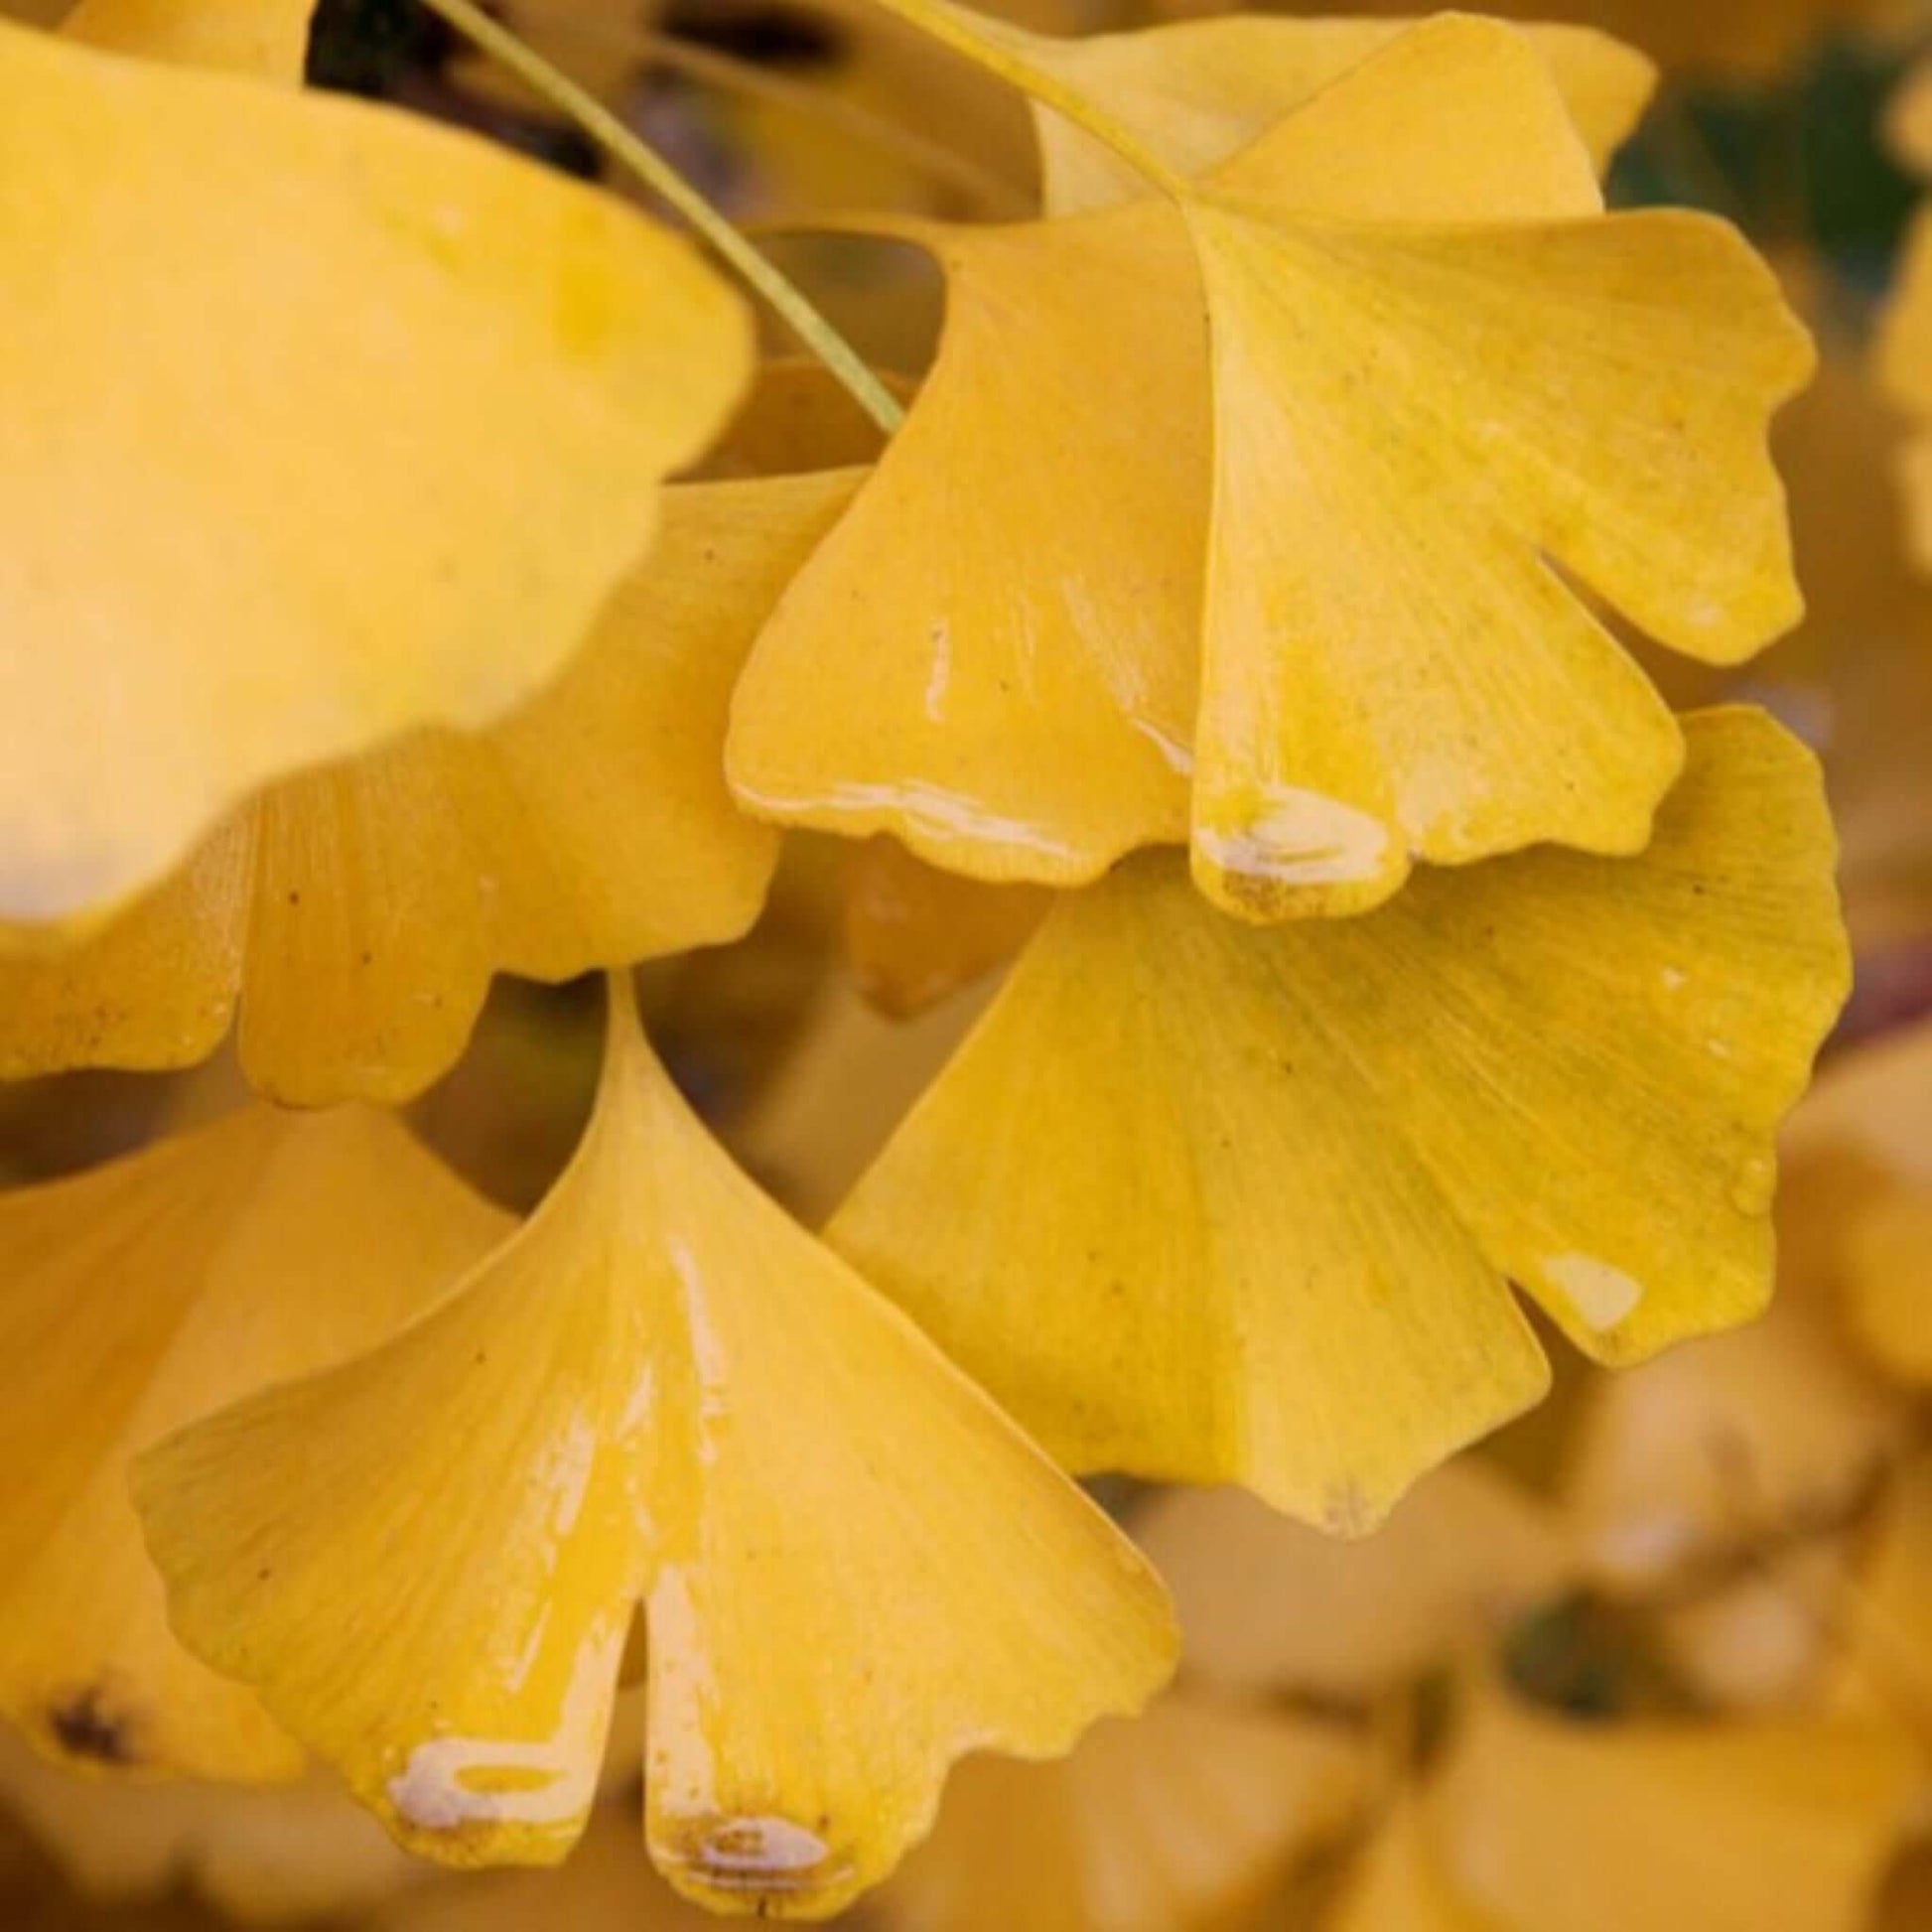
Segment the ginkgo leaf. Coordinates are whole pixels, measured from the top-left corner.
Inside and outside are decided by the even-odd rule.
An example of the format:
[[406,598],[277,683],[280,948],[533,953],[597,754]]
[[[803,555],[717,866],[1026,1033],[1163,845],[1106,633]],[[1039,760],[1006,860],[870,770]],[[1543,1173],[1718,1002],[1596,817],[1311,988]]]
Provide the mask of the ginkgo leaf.
[[1581,582],[1673,649],[1720,662],[1745,657],[1798,618],[1781,490],[1764,446],[1767,417],[1807,374],[1811,351],[1762,263],[1723,224],[1673,211],[1603,217],[1589,161],[1538,55],[1508,28],[1448,16],[1400,36],[1196,185],[1079,217],[979,230],[889,224],[933,252],[949,278],[948,323],[931,378],[871,480],[773,614],[736,697],[728,760],[735,789],[754,811],[850,835],[889,831],[924,859],[982,878],[1085,884],[1133,847],[1192,836],[1199,882],[1229,909],[1257,918],[1359,910],[1394,892],[1415,859],[1449,865],[1551,840],[1616,854],[1638,850],[1682,759],[1681,734],[1649,683],[1567,582]]
[[80,0],[61,22],[64,37],[103,50],[188,66],[217,69],[297,85],[303,78],[316,0]]
[[893,839],[878,838],[855,848],[847,865],[843,924],[845,955],[864,994],[881,1010],[899,1019],[919,1013],[1008,961],[1035,929],[1051,901],[1044,890],[1025,885],[992,885],[939,871],[912,857]]
[[[1553,566],[1582,581],[1674,650],[1720,663],[1749,655],[1801,616],[1781,492],[1766,447],[1767,417],[1810,373],[1810,349],[1768,273],[1726,229],[1685,214],[1584,219],[1598,204],[1593,178],[1561,113],[1525,114],[1534,58],[1508,31],[1449,21],[1406,35],[1214,175],[1221,199],[1187,207],[1212,319],[1216,465],[1193,809],[1195,878],[1231,911],[1360,910],[1399,887],[1413,858],[1451,864],[1552,839],[1593,851],[1637,851],[1682,756],[1677,733],[1651,687]],[[1518,136],[1453,146],[1455,117],[1479,112]],[[1446,109],[1439,72],[1449,51],[1464,63]],[[1420,232],[1414,222],[1491,224]]]
[[823,475],[672,487],[656,549],[629,574],[559,681],[485,733],[422,732],[351,761],[282,781],[242,808],[166,884],[73,947],[0,960],[0,1073],[12,1077],[80,1065],[178,1067],[213,1050],[239,1004],[241,1062],[256,1087],[291,1105],[408,1098],[446,1070],[462,1050],[495,972],[556,980],[739,936],[759,910],[775,859],[778,836],[735,808],[720,761],[732,685],[759,621],[855,487],[852,472]]
[[0,1711],[47,1756],[99,1773],[168,1772],[246,1781],[293,1776],[302,1760],[247,1691],[213,1676],[175,1641],[126,1491],[128,1457],[169,1432],[270,1382],[348,1357],[382,1341],[487,1248],[507,1224],[386,1116],[357,1109],[302,1118],[257,1107],[71,1178],[0,1195],[0,1451],[10,1475],[0,1499]]
[[1171,1491],[1135,1522],[1136,1538],[1174,1594],[1190,1677],[1232,1691],[1288,1693],[1326,1699],[1365,1699],[1444,1660],[1471,1639],[1561,1591],[1573,1569],[1565,1538],[1550,1512],[1473,1458],[1462,1457],[1426,1477],[1373,1538],[1341,1544],[1277,1515],[1240,1489]]
[[1202,904],[1172,858],[1152,855],[1058,904],[977,1029],[832,1222],[829,1237],[1070,1466],[1242,1483],[1292,1513],[1336,1529],[1366,1529],[1423,1470],[1539,1398],[1548,1366],[1502,1277],[1519,1282],[1587,1354],[1617,1364],[1760,1311],[1770,1287],[1773,1135],[1846,992],[1848,969],[1830,877],[1832,845],[1814,760],[1762,714],[1727,710],[1688,721],[1692,759],[1643,859],[1619,863],[1552,850],[1421,880],[1371,918],[1250,929]]
[[1209,454],[1199,296],[1183,230],[1160,208],[1058,224],[915,230],[945,268],[951,293],[940,354],[910,413],[847,514],[791,586],[758,643],[734,700],[727,768],[740,799],[763,814],[855,836],[887,831],[932,864],[985,878],[1080,884],[1136,845],[1184,839]]
[[1064,1932],[1073,1927],[1106,1927],[1111,1932],[1176,1932],[1240,1922],[1301,1857],[1342,1833],[1362,1795],[1363,1742],[1335,1724],[1175,1693],[1134,1721],[1098,1724],[1065,1760],[1039,1765],[975,1755],[953,1772],[932,1837],[915,1850],[876,1902],[877,1917],[894,1932]]
[[756,1190],[686,1111],[616,993],[605,1081],[581,1154],[532,1221],[434,1312],[369,1357],[256,1398],[168,1442],[135,1464],[135,1492],[183,1639],[240,1679],[411,1848],[448,1863],[554,1863],[583,1829],[623,1641],[640,1598],[648,1621],[646,1827],[654,1858],[676,1886],[704,1903],[811,1916],[833,1912],[883,1875],[928,1825],[946,1767],[970,1748],[1056,1754],[1095,1717],[1137,1709],[1170,1669],[1174,1638],[1164,1594],[1131,1546],[910,1324]]
[[[1030,59],[1093,100],[1172,168],[1197,175],[1224,160],[1416,24],[1413,20],[1286,19],[1259,15],[1234,15],[1152,30],[1055,41],[1005,30]],[[1634,129],[1655,86],[1655,69],[1644,56],[1587,27],[1536,24],[1523,32],[1546,65],[1598,171]],[[1041,149],[1044,205],[1050,212],[1071,212],[1147,194],[1147,185],[1129,165],[1057,112],[1035,105],[1033,112]]]
[[1717,1725],[1587,1725],[1533,1712],[1494,1694],[1484,1697],[1426,1800],[1426,1831],[1448,1877],[1486,1923],[1554,1932],[1759,1932],[1773,1926],[1805,1927],[1807,1932],[1859,1932],[1886,1860],[1903,1829],[1915,1774],[1910,1753],[1882,1732],[1817,1722]]
[[76,1891],[92,1901],[123,1907],[134,1901],[193,1892],[240,1924],[304,1922],[367,1907],[412,1882],[425,1867],[399,1850],[345,1794],[320,1777],[266,1790],[189,1782],[104,1784],[51,1770],[9,1736],[0,1733],[0,1794],[9,1812],[23,1820]]
[[0,584],[0,917],[49,922],[98,913],[159,877],[254,785],[424,724],[487,725],[556,674],[650,537],[660,478],[698,453],[750,373],[745,310],[683,242],[608,197],[444,129],[366,104],[106,55],[48,36],[0,26],[0,245],[13,269],[0,310],[0,354],[10,372],[8,461],[0,500],[9,535]]

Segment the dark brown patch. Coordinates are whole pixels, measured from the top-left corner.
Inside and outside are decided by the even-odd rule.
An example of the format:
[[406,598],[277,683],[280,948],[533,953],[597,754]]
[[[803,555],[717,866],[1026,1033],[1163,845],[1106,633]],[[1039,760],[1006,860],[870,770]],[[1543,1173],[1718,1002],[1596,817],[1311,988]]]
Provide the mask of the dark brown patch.
[[94,1685],[57,1701],[48,1712],[49,1728],[61,1747],[72,1757],[98,1764],[123,1767],[139,1762],[128,1719],[114,1710],[103,1687]]

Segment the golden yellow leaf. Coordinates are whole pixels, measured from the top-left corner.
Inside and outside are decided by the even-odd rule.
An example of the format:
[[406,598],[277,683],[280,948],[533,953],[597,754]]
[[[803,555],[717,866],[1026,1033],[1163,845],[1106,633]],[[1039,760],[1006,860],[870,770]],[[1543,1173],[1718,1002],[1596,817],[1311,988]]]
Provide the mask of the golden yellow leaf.
[[365,1359],[263,1395],[168,1442],[136,1463],[136,1495],[186,1642],[259,1691],[267,1707],[411,1848],[448,1863],[555,1863],[582,1830],[632,1605],[642,1599],[648,1623],[646,1829],[657,1864],[689,1896],[722,1906],[824,1916],[879,1879],[927,1826],[946,1767],[968,1749],[1059,1753],[1097,1716],[1139,1708],[1171,1667],[1174,1639],[1165,1595],[1133,1549],[909,1323],[759,1194],[704,1133],[654,1061],[626,1002],[616,1003],[600,1104],[578,1159],[533,1220],[432,1314]]
[[347,1098],[402,1100],[440,1076],[461,1052],[495,972],[553,980],[739,936],[758,914],[776,855],[777,834],[739,813],[723,781],[721,752],[732,685],[759,621],[851,493],[857,478],[847,473],[668,489],[659,544],[628,576],[561,679],[502,724],[481,735],[434,731],[266,790],[203,846],[186,869],[104,928],[68,949],[0,960],[0,1073],[12,1077],[80,1065],[178,1067],[213,1050],[239,1005],[241,1063],[255,1086],[289,1105],[326,1105]]
[[175,1642],[125,1488],[129,1456],[171,1431],[270,1382],[344,1359],[382,1341],[490,1245],[506,1224],[386,1116],[354,1109],[307,1119],[255,1108],[71,1178],[0,1195],[0,1251],[7,1285],[0,1309],[0,1448],[9,1475],[0,1497],[0,1710],[43,1754],[99,1774],[183,1773],[247,1781],[293,1776],[301,1758],[246,1691],[213,1676]]
[[1362,1700],[1418,1674],[1563,1588],[1573,1569],[1561,1530],[1549,1512],[1476,1460],[1463,1456],[1423,1479],[1372,1539],[1340,1544],[1275,1514],[1240,1489],[1170,1491],[1135,1522],[1137,1539],[1168,1585],[1179,1613],[1189,1677],[1232,1691],[1277,1692],[1342,1700]]
[[[1026,38],[1025,54],[1100,105],[1169,165],[1186,174],[1200,174],[1226,159],[1415,24],[1414,20],[1286,19],[1236,14],[1147,31],[1098,35],[1071,41]],[[1655,69],[1644,56],[1587,27],[1529,26],[1524,35],[1544,61],[1599,173],[1634,128],[1655,86]],[[1071,212],[1144,195],[1147,186],[1125,162],[1062,116],[1037,105],[1033,112],[1041,149],[1045,207],[1052,212]]]
[[1368,1528],[1426,1468],[1538,1399],[1546,1360],[1501,1278],[1514,1278],[1594,1359],[1622,1363],[1759,1311],[1769,1291],[1773,1137],[1847,989],[1847,962],[1830,882],[1832,844],[1812,758],[1760,713],[1726,710],[1688,720],[1692,759],[1643,859],[1616,863],[1553,850],[1422,880],[1372,918],[1249,929],[1203,905],[1171,858],[1147,858],[1059,903],[978,1028],[833,1221],[829,1237],[1070,1466],[1242,1483],[1291,1513],[1337,1529]]
[[[1585,156],[1519,36],[1452,20],[1407,34],[1215,175],[1224,197],[1188,208],[1212,320],[1217,462],[1193,809],[1195,879],[1229,909],[1260,915],[1360,910],[1399,886],[1413,857],[1449,864],[1550,839],[1601,852],[1637,851],[1682,756],[1677,734],[1653,689],[1553,567],[1559,566],[1678,652],[1717,662],[1746,657],[1800,617],[1781,492],[1764,444],[1767,417],[1809,374],[1810,350],[1769,276],[1727,230],[1686,215],[1583,219],[1600,204]],[[1455,143],[1455,120],[1476,107],[1515,138]],[[1363,227],[1368,223],[1487,221],[1481,230]],[[1305,217],[1299,230],[1273,210],[1288,196]],[[1454,93],[1440,71],[1451,53],[1461,62]]]
[[1297,1859],[1340,1835],[1361,1799],[1364,1769],[1362,1741],[1338,1725],[1301,1716],[1223,1705],[1196,1695],[1173,1694],[1133,1721],[1097,1725],[1065,1760],[1041,1765],[974,1755],[953,1772],[933,1835],[912,1854],[876,1902],[879,1919],[889,1932],[1062,1932],[1089,1927],[1116,1932],[1177,1932],[1236,1923],[1277,1885]]
[[1806,1932],[1859,1932],[1882,1869],[1903,1828],[1912,1777],[1910,1754],[1881,1732],[1823,1723],[1590,1725],[1539,1714],[1494,1695],[1484,1698],[1426,1800],[1426,1829],[1449,1878],[1486,1923],[1552,1932],[1767,1932],[1769,1927],[1804,1927]]
[[315,0],[80,0],[61,23],[66,38],[103,50],[189,66],[222,69],[297,85],[303,78]]
[[40,923],[97,914],[162,875],[254,785],[426,724],[489,724],[559,671],[651,534],[660,478],[696,454],[744,385],[751,352],[745,310],[684,243],[608,198],[464,137],[367,104],[121,59],[13,27],[0,30],[0,249],[13,267],[0,311],[0,352],[11,374],[9,461],[0,499],[10,562],[0,581],[0,917]]
[[51,1770],[8,1734],[0,1732],[0,1797],[9,1812],[23,1820],[76,1891],[91,1901],[123,1908],[133,1901],[191,1892],[244,1925],[308,1920],[366,1907],[409,1883],[423,1867],[401,1851],[339,1789],[320,1777],[266,1791],[203,1783],[105,1784]]
[[1033,933],[1047,910],[1051,897],[1041,889],[1025,885],[992,885],[937,870],[912,857],[893,839],[881,837],[854,848],[847,867],[843,927],[846,958],[866,997],[887,1014],[900,1018],[913,1016],[1007,962]]
[[1055,221],[963,231],[898,222],[945,266],[951,297],[940,356],[906,425],[760,637],[735,702],[728,763],[737,792],[757,812],[853,836],[887,831],[932,863],[987,879],[1085,884],[1131,848],[1192,836],[1199,880],[1227,908],[1257,917],[1360,909],[1396,890],[1414,858],[1451,864],[1550,839],[1615,853],[1638,850],[1683,755],[1679,731],[1648,682],[1559,574],[1579,580],[1673,649],[1724,662],[1746,656],[1798,617],[1780,487],[1763,446],[1768,414],[1803,381],[1811,355],[1766,270],[1723,224],[1669,211],[1603,218],[1590,167],[1541,60],[1509,29],[1452,16],[1400,36],[1185,194]]
[[1210,452],[1197,295],[1183,231],[1160,209],[1071,223],[922,231],[948,273],[951,300],[939,357],[909,416],[848,513],[794,583],[757,645],[735,699],[727,764],[738,795],[757,811],[856,836],[889,831],[930,863],[994,880],[1087,881],[1132,846],[1186,838],[1186,752],[1196,703],[1195,648]]

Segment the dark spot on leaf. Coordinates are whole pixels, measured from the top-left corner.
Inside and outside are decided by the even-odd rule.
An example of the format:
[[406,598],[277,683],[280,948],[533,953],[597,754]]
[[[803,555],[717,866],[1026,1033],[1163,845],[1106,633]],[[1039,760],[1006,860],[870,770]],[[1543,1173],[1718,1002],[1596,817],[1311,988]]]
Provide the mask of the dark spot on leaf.
[[58,1702],[49,1710],[48,1723],[54,1737],[69,1755],[98,1764],[128,1766],[138,1761],[127,1719],[113,1710],[102,1687],[95,1684]]

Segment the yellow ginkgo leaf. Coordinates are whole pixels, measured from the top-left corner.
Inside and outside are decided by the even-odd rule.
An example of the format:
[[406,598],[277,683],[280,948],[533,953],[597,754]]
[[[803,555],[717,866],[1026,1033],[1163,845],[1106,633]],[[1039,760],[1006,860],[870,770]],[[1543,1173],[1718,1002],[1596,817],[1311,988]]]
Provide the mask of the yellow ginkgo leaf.
[[241,1062],[255,1086],[292,1105],[410,1097],[447,1069],[464,1047],[494,972],[553,980],[739,936],[757,915],[776,857],[777,835],[737,811],[720,762],[731,688],[758,623],[853,490],[852,473],[674,487],[666,493],[662,534],[559,680],[505,723],[480,735],[427,731],[348,762],[280,782],[241,809],[179,874],[90,938],[0,962],[0,1072],[10,1077],[80,1065],[178,1067],[213,1050],[239,1003]]
[[1239,1923],[1301,1858],[1341,1833],[1361,1799],[1363,1741],[1335,1724],[1174,1693],[1134,1721],[1101,1723],[1064,1761],[1036,1765],[975,1755],[961,1764],[950,1779],[935,1830],[876,1901],[879,1919],[890,1932],[1061,1932],[1089,1926],[1115,1932],[1174,1932]]
[[353,1109],[308,1118],[254,1108],[78,1176],[0,1196],[0,1452],[10,1473],[0,1496],[0,1711],[45,1754],[95,1773],[179,1773],[246,1781],[294,1776],[301,1757],[247,1691],[212,1675],[175,1641],[126,1491],[129,1456],[174,1429],[271,1383],[374,1347],[482,1254],[507,1224],[383,1114]]
[[556,674],[649,540],[661,477],[697,454],[745,383],[751,354],[746,312],[685,243],[607,197],[449,131],[367,104],[114,57],[23,29],[0,27],[0,241],[12,270],[0,308],[0,357],[10,372],[8,457],[0,503],[9,534],[0,585],[0,916],[38,923],[97,914],[161,875],[258,783],[426,724],[487,725]]
[[303,77],[315,0],[80,0],[61,23],[65,37],[103,50],[189,66],[222,69],[298,85]]
[[[1009,33],[1032,61],[1106,108],[1112,117],[1168,164],[1186,174],[1200,174],[1232,155],[1416,23],[1402,20],[1287,19],[1238,14],[1160,29],[1056,41]],[[1542,57],[1599,172],[1634,128],[1655,86],[1655,69],[1644,56],[1587,27],[1530,26],[1524,36]],[[1126,162],[1049,108],[1035,107],[1047,209],[1066,213],[1144,195],[1148,186]]]
[[939,357],[911,412],[852,508],[793,584],[759,642],[735,698],[727,763],[737,793],[753,810],[854,836],[888,831],[930,863],[986,878],[1079,884],[1136,845],[1185,839],[1200,580],[1210,469],[1199,298],[1183,232],[1163,209],[1134,210],[1072,223],[919,231],[946,269],[951,295]]
[[[1256,915],[1360,910],[1399,886],[1413,857],[1450,864],[1551,839],[1597,851],[1638,851],[1682,751],[1654,690],[1552,565],[1584,583],[1672,649],[1713,662],[1746,657],[1800,617],[1781,490],[1766,450],[1767,416],[1810,372],[1810,350],[1768,273],[1726,228],[1675,213],[1586,220],[1598,204],[1593,177],[1531,54],[1508,30],[1449,20],[1410,32],[1215,175],[1221,199],[1187,209],[1212,317],[1216,467],[1193,811],[1195,878],[1229,909]],[[1455,144],[1457,118],[1484,114],[1516,136]],[[1451,53],[1462,68],[1446,102],[1441,69]]]
[[1009,960],[1036,928],[1051,901],[1044,890],[1025,885],[992,885],[939,871],[910,856],[897,841],[880,837],[855,848],[848,864],[843,920],[845,955],[865,995],[884,1012],[898,1018],[917,1014]]
[[1478,1460],[1463,1456],[1425,1478],[1372,1539],[1340,1544],[1277,1515],[1238,1488],[1168,1492],[1136,1524],[1136,1537],[1174,1594],[1190,1676],[1229,1690],[1279,1692],[1359,1701],[1417,1674],[1562,1588],[1572,1570],[1563,1535],[1548,1512]]
[[1691,762],[1643,859],[1618,863],[1551,850],[1423,880],[1371,918],[1249,929],[1202,904],[1172,858],[1148,857],[1058,904],[978,1028],[833,1221],[829,1237],[1070,1466],[1242,1483],[1293,1514],[1344,1531],[1368,1528],[1422,1471],[1538,1399],[1548,1365],[1501,1277],[1521,1283],[1587,1353],[1618,1364],[1758,1312],[1769,1290],[1773,1137],[1846,991],[1848,968],[1830,878],[1832,843],[1814,760],[1761,713],[1727,710],[1689,720]]
[[1397,38],[1206,178],[1158,198],[1061,220],[973,231],[898,223],[946,268],[950,310],[937,363],[901,434],[772,618],[736,697],[728,763],[738,795],[761,814],[853,835],[890,831],[924,859],[983,878],[1084,884],[1133,847],[1192,836],[1199,880],[1228,909],[1259,918],[1362,909],[1396,890],[1414,859],[1452,864],[1549,840],[1620,854],[1639,849],[1683,756],[1679,730],[1639,669],[1570,587],[1566,572],[1674,649],[1721,662],[1746,656],[1798,617],[1781,491],[1764,447],[1768,414],[1801,383],[1811,356],[1768,272],[1723,224],[1675,211],[1603,217],[1589,161],[1534,49],[1496,24],[1447,16]]
[[1562,1721],[1491,1695],[1484,1698],[1426,1800],[1426,1830],[1448,1876],[1486,1924],[1556,1932],[1757,1932],[1780,1926],[1814,1932],[1859,1932],[1884,1864],[1903,1829],[1914,1775],[1910,1754],[1882,1732],[1819,1723],[1601,1725]]
[[347,1796],[321,1777],[265,1791],[192,1782],[102,1784],[51,1770],[7,1734],[0,1734],[0,1802],[25,1823],[78,1894],[107,1907],[191,1891],[242,1925],[302,1922],[367,1907],[410,1883],[425,1867],[399,1850]]
[[642,1600],[648,1624],[646,1812],[652,1854],[675,1885],[703,1902],[810,1916],[831,1913],[882,1876],[928,1825],[946,1767],[970,1748],[1058,1753],[1097,1716],[1138,1709],[1170,1668],[1174,1640],[1164,1593],[1130,1545],[913,1327],[745,1179],[686,1110],[616,993],[605,1082],[580,1156],[532,1221],[432,1314],[366,1359],[261,1396],[166,1443],[135,1464],[135,1491],[183,1638],[218,1668],[256,1686],[268,1708],[411,1848],[448,1863],[554,1863],[582,1830],[632,1605]]

